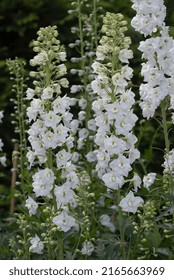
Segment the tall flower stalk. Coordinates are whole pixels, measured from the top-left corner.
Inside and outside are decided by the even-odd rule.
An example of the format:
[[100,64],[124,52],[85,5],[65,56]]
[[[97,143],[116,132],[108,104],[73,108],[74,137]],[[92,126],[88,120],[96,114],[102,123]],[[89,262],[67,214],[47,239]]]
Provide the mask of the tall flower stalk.
[[[77,146],[79,151],[84,151],[85,149],[87,162],[85,165],[90,174],[92,169],[92,164],[88,164],[94,161],[95,157],[92,152],[93,140],[92,142],[95,131],[95,126],[92,112],[91,108],[91,104],[93,99],[93,95],[91,93],[91,82],[93,78],[92,70],[91,65],[92,65],[98,43],[98,36],[99,22],[100,20],[97,3],[97,0],[90,1],[86,0],[81,1],[77,0],[72,3],[74,10],[69,11],[77,17],[78,21],[77,27],[72,27],[72,31],[76,36],[75,43],[71,43],[70,46],[76,49],[77,53],[77,57],[71,58],[72,65],[71,74],[78,76],[79,85],[71,85],[71,92],[79,98],[78,102],[80,110],[78,114],[79,126],[79,137],[77,141]],[[88,6],[88,9],[85,7]]]
[[[154,117],[156,111],[160,106],[161,110],[161,124],[163,128],[165,147],[165,158],[168,157],[170,150],[170,144],[168,136],[168,131],[169,127],[167,122],[167,112],[173,111],[174,107],[173,98],[173,93],[174,85],[173,87],[174,68],[172,63],[174,56],[174,40],[169,34],[169,29],[164,22],[166,14],[166,8],[163,0],[153,1],[133,1],[133,7],[136,11],[136,16],[132,20],[132,25],[135,29],[137,31],[141,33],[148,38],[140,42],[139,49],[142,53],[142,58],[146,61],[142,63],[141,74],[145,82],[140,85],[140,98],[141,100],[140,105],[144,117],[148,119]],[[170,175],[170,191],[173,192],[173,180]],[[170,167],[169,165],[168,171],[170,171]],[[173,121],[173,116],[171,120]]]
[[[30,167],[37,166],[37,170],[32,177],[33,180],[32,185],[33,193],[26,201],[26,207],[30,210],[30,215],[34,215],[40,210],[36,201],[41,197],[45,200],[43,210],[47,214],[49,210],[52,213],[48,220],[49,230],[49,234],[43,235],[49,254],[51,254],[50,241],[54,232],[50,230],[56,226],[59,232],[57,236],[60,245],[58,258],[63,258],[63,238],[61,233],[66,232],[76,225],[75,218],[69,213],[70,207],[75,207],[75,195],[74,190],[77,186],[79,182],[74,163],[75,157],[73,157],[74,141],[74,135],[76,131],[70,110],[76,102],[75,98],[71,98],[66,95],[66,91],[68,87],[68,80],[64,77],[67,71],[65,64],[66,58],[64,47],[60,45],[60,41],[56,38],[58,34],[56,26],[50,27],[42,28],[38,31],[38,36],[37,40],[33,42],[34,50],[37,54],[30,61],[31,66],[36,67],[36,71],[31,71],[30,76],[34,78],[33,84],[34,88],[27,88],[27,99],[31,100],[30,105],[27,109],[27,115],[31,125],[28,131],[31,147],[27,154]],[[39,236],[35,238],[40,242]],[[62,96],[62,88],[65,92]],[[29,251],[33,252],[33,249]]]
[[[141,100],[140,105],[144,117],[149,119],[155,116],[156,110],[158,113],[158,120],[160,110],[161,108],[161,126],[163,131],[165,147],[163,168],[164,166],[163,176],[162,189],[166,196],[166,200],[163,207],[163,210],[170,209],[174,204],[174,183],[173,179],[174,157],[173,158],[174,150],[171,150],[171,144],[169,138],[169,130],[172,126],[168,123],[174,123],[173,112],[174,106],[173,97],[174,83],[173,85],[174,71],[173,63],[174,55],[174,40],[169,34],[169,27],[165,25],[166,8],[163,0],[151,1],[144,0],[142,1],[132,0],[133,4],[133,9],[136,10],[136,15],[132,20],[132,25],[135,29],[146,37],[145,41],[140,41],[139,49],[142,53],[142,58],[146,61],[142,63],[141,75],[145,81],[140,86],[140,98]],[[169,239],[173,237],[173,232],[167,225],[174,223],[174,214],[170,215],[170,210],[167,215],[163,226],[165,238]]]
[[26,84],[27,80],[25,67],[26,63],[23,59],[16,58],[13,60],[7,60],[7,65],[11,76],[11,80],[13,81],[12,91],[14,96],[11,100],[14,105],[14,111],[11,115],[12,119],[12,123],[14,126],[14,131],[16,135],[16,139],[13,139],[14,145],[14,149],[12,157],[16,170],[12,170],[12,184],[13,188],[18,183],[21,187],[22,201],[25,196],[28,187],[27,186],[29,182],[29,178],[30,176],[28,172],[26,163],[27,143],[27,136],[26,129],[27,131],[26,110],[26,102],[25,98]]
[[[137,119],[133,111],[133,106],[135,102],[134,95],[129,85],[134,71],[129,66],[129,61],[133,56],[132,52],[129,48],[131,42],[130,38],[123,35],[127,29],[127,23],[121,14],[113,14],[108,12],[103,20],[102,31],[103,35],[99,43],[96,54],[97,58],[92,65],[93,70],[96,75],[95,79],[92,83],[93,92],[97,95],[97,99],[91,104],[94,111],[95,122],[97,127],[97,132],[94,140],[96,145],[95,153],[97,158],[96,171],[99,177],[105,185],[108,193],[112,193],[113,199],[113,203],[118,206],[118,212],[120,233],[121,243],[122,257],[126,259],[122,210],[128,212],[136,212],[137,208],[143,201],[140,197],[136,197],[137,201],[135,201],[133,193],[128,195],[124,200],[122,196],[126,193],[120,191],[127,182],[128,174],[132,169],[132,165],[139,156],[139,151],[134,147],[137,139],[133,132],[133,128]],[[134,211],[123,206],[128,200],[132,206],[136,206]]]

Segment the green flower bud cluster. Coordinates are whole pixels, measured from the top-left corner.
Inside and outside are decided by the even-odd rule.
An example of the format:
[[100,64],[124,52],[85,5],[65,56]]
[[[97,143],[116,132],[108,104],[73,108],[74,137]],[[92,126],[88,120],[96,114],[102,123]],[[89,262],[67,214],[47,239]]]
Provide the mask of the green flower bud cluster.
[[137,243],[138,259],[148,259],[152,253],[154,257],[156,255],[153,251],[153,248],[149,246],[148,236],[152,233],[155,227],[156,223],[155,221],[156,217],[156,211],[155,202],[152,200],[148,200],[144,205],[143,210],[143,214],[139,209],[137,212],[139,220],[138,222],[133,222],[133,233],[137,235]]
[[32,227],[30,223],[25,219],[25,215],[21,215],[23,214],[19,215],[18,214],[18,218],[16,222],[18,224],[19,228],[18,234],[13,238],[9,240],[9,247],[11,252],[14,257],[13,259],[21,259],[23,258],[28,259],[29,257],[29,249],[31,237],[31,233],[30,231]]
[[[78,214],[77,218],[75,218],[79,221],[79,225],[81,229],[80,232],[81,232],[80,236],[83,241],[88,240],[92,241],[94,237],[93,238],[93,234],[91,234],[91,226],[92,222],[90,218],[94,216],[95,205],[94,200],[95,202],[95,193],[91,191],[91,181],[89,176],[87,172],[84,170],[79,173],[80,184],[77,189],[76,199],[79,210],[77,214]],[[94,234],[95,230],[93,230]]]
[[24,186],[24,177],[26,178],[27,174],[25,173],[27,173],[24,169],[26,161],[27,146],[26,133],[27,126],[26,117],[26,105],[25,100],[26,82],[27,81],[25,68],[26,62],[22,59],[16,58],[13,60],[9,59],[8,61],[7,59],[7,64],[11,77],[12,82],[13,80],[12,91],[14,94],[14,98],[11,98],[10,102],[12,102],[14,107],[14,111],[11,115],[12,119],[12,123],[15,127],[15,132],[17,135],[17,139],[12,140],[16,143],[19,143],[19,150],[18,154],[19,156],[18,167],[20,175],[20,180],[21,186]]
[[[40,80],[39,77],[41,77],[42,82],[45,77],[45,85],[38,81],[34,81],[35,88],[35,92],[38,93],[42,90],[44,86],[48,86],[48,82],[51,80],[54,80],[54,85],[57,81],[61,86],[66,87],[68,86],[68,82],[65,78],[60,80],[61,77],[66,74],[67,70],[65,64],[60,62],[66,62],[66,53],[64,47],[60,43],[60,41],[56,38],[58,35],[57,26],[49,26],[44,28],[40,28],[38,32],[37,31],[38,36],[37,40],[32,42],[33,50],[37,53],[34,58],[30,60],[30,66],[37,66],[37,71],[31,71],[30,76]],[[49,81],[48,81],[48,72],[49,74]]]
[[103,35],[100,41],[100,46],[98,46],[97,51],[98,52],[102,53],[105,55],[114,53],[118,58],[120,51],[124,49],[128,49],[131,43],[131,39],[129,37],[125,37],[124,33],[127,31],[127,23],[124,19],[123,15],[119,13],[117,14],[107,12],[105,17],[103,19],[102,33],[106,34],[104,35]]

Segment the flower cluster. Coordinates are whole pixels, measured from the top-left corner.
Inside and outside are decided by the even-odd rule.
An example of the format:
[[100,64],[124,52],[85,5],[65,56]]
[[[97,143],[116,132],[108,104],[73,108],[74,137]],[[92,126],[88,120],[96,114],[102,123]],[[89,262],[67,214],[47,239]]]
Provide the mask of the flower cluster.
[[[30,105],[27,109],[27,115],[31,125],[28,131],[31,147],[27,154],[28,160],[31,167],[39,164],[39,169],[32,177],[33,181],[32,185],[34,194],[36,198],[41,197],[54,200],[56,201],[55,212],[60,211],[57,216],[53,218],[53,223],[57,225],[59,229],[65,232],[71,228],[75,223],[71,222],[76,220],[68,214],[69,209],[68,205],[75,206],[74,190],[79,182],[76,172],[76,167],[74,163],[78,160],[78,155],[71,150],[74,148],[74,135],[76,134],[78,125],[76,120],[73,120],[73,116],[69,109],[76,103],[75,98],[69,98],[66,94],[62,96],[62,88],[66,89],[68,86],[68,81],[64,76],[67,71],[64,63],[66,60],[66,54],[64,48],[60,45],[60,41],[56,39],[58,33],[56,27],[51,27],[41,28],[38,32],[38,39],[33,42],[35,52],[37,53],[34,58],[30,60],[30,64],[37,67],[37,71],[33,71],[29,74],[36,79],[33,81],[34,89],[28,87],[27,94],[27,99],[31,100]],[[29,210],[29,215],[35,215],[38,207],[33,198],[29,197],[26,201],[26,206]]]
[[[144,34],[144,36],[153,34],[153,38],[149,38],[144,41],[140,42],[139,50],[142,52],[142,58],[146,60],[146,62],[142,63],[142,67],[141,74],[144,79],[144,83],[140,85],[140,95],[141,101],[140,106],[143,112],[143,116],[148,119],[154,115],[155,111],[160,104],[163,99],[167,96],[171,96],[171,108],[174,109],[173,95],[172,93],[174,88],[173,83],[174,69],[173,71],[174,47],[174,42],[173,37],[169,36],[168,27],[166,27],[164,22],[165,16],[165,8],[164,4],[162,0],[158,1],[133,1],[135,5],[131,6],[137,11],[137,15],[133,18],[132,22],[132,26],[138,31]],[[149,31],[148,33],[145,24],[140,24],[139,16],[149,23]],[[159,28],[159,36],[154,36],[156,28],[152,28],[151,24]],[[138,13],[141,10],[144,16]],[[135,25],[136,20],[138,22],[138,26]],[[157,19],[153,21],[153,17]],[[156,14],[158,15],[156,18]]]
[[162,27],[163,26],[163,22],[165,18],[166,14],[166,8],[164,5],[164,1],[162,0],[154,0],[156,1],[150,0],[132,0],[133,3],[132,8],[137,11],[136,12],[136,16],[133,18],[131,23],[134,28],[139,32],[145,35],[145,36],[150,35],[154,32],[156,32],[158,27]]
[[34,253],[41,254],[42,254],[42,251],[44,247],[44,244],[43,243],[37,235],[34,236],[36,237],[34,237],[30,240],[31,246],[30,245],[29,251]]
[[121,14],[115,14],[107,13],[104,19],[104,23],[102,29],[103,35],[100,41],[100,44],[97,49],[97,59],[92,65],[96,77],[92,84],[93,92],[99,97],[91,104],[94,111],[95,121],[97,128],[96,136],[94,140],[97,147],[95,154],[97,159],[96,170],[99,178],[103,180],[107,188],[115,190],[122,187],[125,182],[125,178],[132,169],[131,165],[139,156],[139,151],[134,147],[137,139],[132,132],[132,130],[138,117],[133,112],[132,107],[135,101],[134,98],[134,94],[129,87],[129,83],[132,76],[133,70],[128,66],[129,60],[133,56],[131,50],[129,50],[130,38],[123,35],[126,30],[126,22]]
[[[161,107],[162,123],[164,131],[165,144],[166,148],[165,160],[163,165],[164,169],[164,176],[169,175],[170,187],[174,183],[171,175],[173,172],[173,148],[170,152],[170,146],[168,136],[168,131],[167,117],[166,113],[168,109],[174,110],[174,99],[173,95],[174,85],[173,81],[174,73],[173,61],[174,59],[174,39],[169,34],[169,27],[167,27],[164,21],[165,17],[165,9],[164,1],[160,0],[161,1],[144,1],[148,3],[144,7],[143,12],[144,16],[142,17],[148,22],[151,18],[151,23],[149,23],[149,30],[148,32],[145,25],[143,28],[143,24],[140,28],[135,24],[137,18],[142,10],[143,1],[133,1],[133,7],[138,13],[132,21],[132,26],[138,31],[145,35],[151,35],[151,38],[148,38],[144,41],[140,41],[139,49],[142,53],[142,58],[147,61],[142,63],[141,75],[143,76],[144,82],[140,86],[140,96],[141,100],[140,105],[144,117],[148,119],[154,116],[156,109],[160,106]],[[144,179],[144,184],[148,187],[152,178],[153,181],[153,175],[150,180],[148,177]],[[153,20],[153,11],[155,11],[154,15],[158,15],[156,20]],[[172,112],[172,121],[174,124],[174,115]],[[155,28],[152,28],[153,24]]]
[[164,164],[164,174],[168,174],[173,176],[174,168],[174,150],[173,148],[170,152],[165,155],[165,160],[163,166]]

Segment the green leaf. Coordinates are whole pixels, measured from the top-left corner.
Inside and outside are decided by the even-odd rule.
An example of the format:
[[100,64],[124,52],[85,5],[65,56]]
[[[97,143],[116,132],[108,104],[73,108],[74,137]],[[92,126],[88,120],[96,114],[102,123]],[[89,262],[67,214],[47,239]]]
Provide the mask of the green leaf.
[[161,235],[160,235],[158,227],[156,226],[154,229],[147,237],[149,247],[151,248],[153,247],[158,248],[162,240],[161,237]]

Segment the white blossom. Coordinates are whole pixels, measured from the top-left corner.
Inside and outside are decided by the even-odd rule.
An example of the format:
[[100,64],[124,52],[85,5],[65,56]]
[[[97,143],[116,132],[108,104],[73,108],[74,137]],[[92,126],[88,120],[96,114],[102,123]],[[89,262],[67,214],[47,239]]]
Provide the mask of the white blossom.
[[100,216],[100,221],[101,225],[105,226],[110,229],[111,232],[115,232],[115,228],[116,229],[114,224],[111,222],[111,218],[106,214],[104,214]]
[[0,111],[0,123],[2,123],[2,119],[4,116],[4,112],[2,111]]
[[56,154],[56,159],[57,167],[60,167],[58,168],[65,166],[67,162],[68,161],[69,161],[72,155],[64,149],[63,149]]
[[7,166],[6,162],[7,160],[6,155],[2,155],[4,156],[0,156],[0,162],[2,165],[2,166],[6,167]]
[[154,182],[156,177],[156,173],[151,173],[147,174],[147,175],[143,177],[143,183],[144,187],[148,189]]
[[145,35],[145,36],[150,35],[154,32],[156,32],[158,27],[161,27],[165,18],[166,14],[166,9],[164,5],[164,1],[162,0],[154,0],[156,1],[150,0],[132,0],[133,3],[132,8],[137,12],[136,16],[132,19],[131,23],[134,28],[139,32]]
[[53,189],[53,185],[55,178],[54,174],[52,170],[48,168],[46,168],[37,172],[32,176],[33,180],[32,186],[34,191],[36,195],[36,197],[41,196],[48,196],[50,195],[50,191]]
[[34,236],[36,237],[34,237],[30,240],[31,246],[29,248],[29,252],[34,253],[40,254],[44,253],[42,252],[44,248],[44,247],[43,243],[37,235]]
[[26,199],[25,207],[28,208],[29,212],[29,214],[30,216],[35,215],[37,211],[38,205],[29,195],[27,201]]
[[71,228],[76,226],[76,222],[74,218],[73,217],[68,215],[66,211],[62,211],[59,215],[55,216],[52,221],[53,221],[54,224],[57,225],[57,226],[61,231],[66,232],[70,230]]
[[84,243],[83,241],[81,252],[84,256],[85,255],[90,256],[94,250],[94,246],[91,241],[86,241]]
[[144,203],[142,202],[144,202],[142,198],[138,196],[135,197],[132,191],[131,190],[126,196],[126,197],[121,200],[119,204],[119,205],[122,209],[122,210],[126,212],[133,213],[135,214],[136,212],[138,207]]
[[53,88],[52,88],[49,86],[43,89],[43,93],[42,93],[41,97],[43,100],[50,99],[53,97],[53,92],[54,92]]

